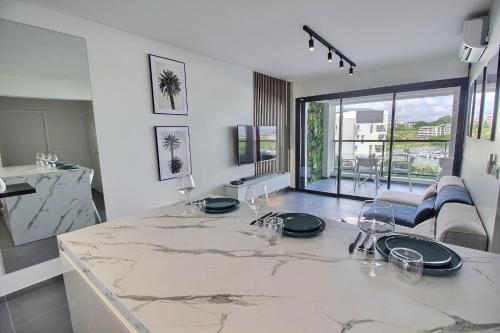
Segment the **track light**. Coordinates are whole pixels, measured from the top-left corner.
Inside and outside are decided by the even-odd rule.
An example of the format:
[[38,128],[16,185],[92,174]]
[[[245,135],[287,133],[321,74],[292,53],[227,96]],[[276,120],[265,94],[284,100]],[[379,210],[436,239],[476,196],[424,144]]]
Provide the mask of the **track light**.
[[349,67],[349,74],[353,76],[354,67],[356,67],[356,63],[353,61],[338,49],[309,27],[304,24],[303,29],[309,36],[309,43],[308,41],[309,50],[312,51],[315,49],[315,41],[325,46],[328,50],[327,57],[328,63],[333,61],[334,52],[338,56],[340,60],[339,62],[339,66],[342,70],[344,67],[344,59]]

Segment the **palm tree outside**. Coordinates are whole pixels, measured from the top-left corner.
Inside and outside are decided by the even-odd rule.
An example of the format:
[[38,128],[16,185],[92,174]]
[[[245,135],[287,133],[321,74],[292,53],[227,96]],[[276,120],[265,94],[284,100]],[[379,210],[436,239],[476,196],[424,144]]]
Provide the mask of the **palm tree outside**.
[[172,110],[175,110],[175,102],[174,97],[180,94],[181,88],[181,84],[180,80],[176,74],[171,70],[165,70],[160,74],[159,81],[159,86],[161,93],[162,91],[163,96],[168,95],[170,102]]
[[181,144],[179,139],[173,134],[168,134],[168,136],[164,137],[163,140],[163,148],[170,152],[171,154],[171,159],[169,163],[169,165],[170,169],[173,174],[179,173],[182,168],[183,163],[181,159],[176,156],[174,156],[174,151],[180,148]]

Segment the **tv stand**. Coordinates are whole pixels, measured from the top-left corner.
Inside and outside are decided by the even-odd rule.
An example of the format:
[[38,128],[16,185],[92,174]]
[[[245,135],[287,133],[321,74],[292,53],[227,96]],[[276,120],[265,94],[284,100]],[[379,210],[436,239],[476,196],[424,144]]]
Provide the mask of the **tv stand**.
[[234,185],[228,184],[224,185],[224,190],[225,196],[233,198],[240,200],[245,200],[246,193],[249,186],[255,184],[261,184],[266,185],[266,189],[269,195],[270,194],[290,187],[290,172],[284,172],[282,173],[270,173],[261,175],[242,178],[245,182],[241,185]]

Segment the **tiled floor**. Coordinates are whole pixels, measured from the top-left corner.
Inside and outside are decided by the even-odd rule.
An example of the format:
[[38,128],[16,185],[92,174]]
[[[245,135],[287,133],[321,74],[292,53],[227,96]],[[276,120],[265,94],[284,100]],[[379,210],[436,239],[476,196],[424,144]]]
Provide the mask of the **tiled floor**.
[[[381,181],[379,183],[378,192],[376,190],[375,182],[371,180],[364,182],[355,188],[354,187],[354,183],[352,179],[345,178],[341,180],[341,193],[343,194],[371,198],[375,197],[377,193],[382,191],[387,189],[387,182]],[[330,193],[337,193],[337,183],[334,178],[326,178],[307,184],[306,188],[310,190],[320,191]],[[407,182],[391,182],[391,189],[406,192],[410,192],[410,188]],[[430,185],[418,184],[413,183],[412,188],[412,193],[422,193]]]
[[[0,297],[0,333],[72,333],[71,324],[63,280],[61,276],[6,297]],[[274,210],[284,210],[308,213],[329,219],[339,219],[345,216],[356,216],[363,202],[354,200],[336,198],[291,191],[273,194],[269,206]]]
[[[5,238],[10,240],[10,236],[4,234],[8,232],[5,223],[0,215],[0,218],[0,245],[1,255],[0,260],[2,260],[5,273],[9,273],[15,271],[41,263],[58,257],[58,251],[56,237],[53,237],[18,246],[13,246],[12,242],[1,242],[1,239]],[[106,215],[103,194],[94,190],[92,192],[93,199],[103,222],[106,222]]]
[[26,289],[0,298],[0,333],[71,333],[72,331],[67,301],[62,277],[57,277]]

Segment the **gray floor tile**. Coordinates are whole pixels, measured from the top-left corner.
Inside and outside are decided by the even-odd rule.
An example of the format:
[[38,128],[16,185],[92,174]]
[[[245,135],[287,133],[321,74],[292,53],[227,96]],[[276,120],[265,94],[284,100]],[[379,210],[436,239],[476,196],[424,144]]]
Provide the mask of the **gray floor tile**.
[[65,304],[48,312],[40,316],[36,317],[29,321],[21,324],[16,324],[15,327],[16,333],[72,333],[72,329],[69,311],[67,304]]
[[63,280],[59,280],[44,287],[34,290],[8,301],[13,322],[16,327],[20,324],[31,321],[31,320],[67,303]]
[[0,333],[15,333],[14,328],[10,317],[9,314],[7,303],[3,302],[5,303],[0,304]]

